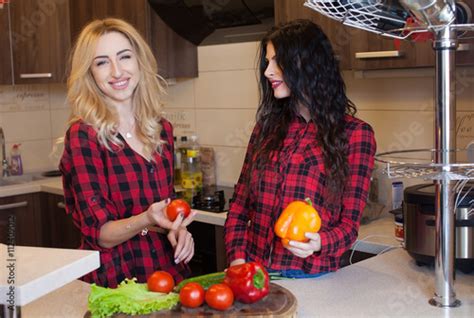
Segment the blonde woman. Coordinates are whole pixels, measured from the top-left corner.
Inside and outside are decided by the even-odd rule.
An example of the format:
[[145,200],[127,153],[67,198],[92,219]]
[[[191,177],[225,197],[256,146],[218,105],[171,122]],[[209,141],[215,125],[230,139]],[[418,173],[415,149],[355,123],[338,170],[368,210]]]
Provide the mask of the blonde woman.
[[82,233],[81,248],[100,251],[101,268],[83,277],[83,280],[103,286],[114,287],[124,279],[135,277],[141,282],[145,282],[147,277],[156,270],[163,270],[171,273],[177,282],[189,274],[188,264],[194,253],[194,241],[186,227],[191,221],[194,214],[185,219],[180,215],[173,223],[165,217],[164,210],[173,194],[173,140],[171,124],[161,117],[160,97],[163,92],[162,80],[157,74],[157,65],[151,50],[137,31],[126,22],[116,19],[95,20],[84,28],[78,38],[71,55],[70,75],[68,79],[68,101],[73,109],[64,141],[65,149],[60,162],[67,212],[72,214],[75,223]]

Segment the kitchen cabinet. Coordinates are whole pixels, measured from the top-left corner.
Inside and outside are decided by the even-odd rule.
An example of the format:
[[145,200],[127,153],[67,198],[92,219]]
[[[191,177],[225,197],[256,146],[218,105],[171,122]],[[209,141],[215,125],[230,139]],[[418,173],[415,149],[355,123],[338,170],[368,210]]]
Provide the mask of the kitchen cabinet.
[[81,236],[79,229],[75,226],[71,215],[65,213],[64,196],[46,193],[41,193],[42,226],[43,232],[43,245],[44,247],[77,249],[80,246]]
[[206,274],[224,270],[227,266],[227,261],[225,253],[224,238],[224,231],[223,226],[221,226],[195,221],[188,226],[189,232],[193,235],[195,246],[195,252],[193,257],[189,263],[193,276]]
[[9,85],[13,84],[12,71],[12,59],[10,47],[10,24],[9,13],[10,5],[5,3],[3,7],[0,11],[0,47],[2,48],[0,51],[0,85]]
[[21,84],[44,83],[64,82],[66,78],[65,71],[67,56],[70,46],[70,38],[69,33],[63,31],[69,29],[69,8],[67,0],[52,0],[48,1],[26,0],[15,0],[10,2],[11,32],[11,42],[14,76],[14,84]]
[[0,198],[0,231],[1,235],[0,239],[0,243],[15,245],[30,246],[42,246],[42,233],[39,203],[39,194],[35,193],[31,194],[19,195]]
[[[363,31],[355,32],[351,42],[351,65],[354,70],[388,69],[395,68],[435,67],[435,51],[433,50],[431,41],[421,42],[415,42],[400,40],[400,47],[396,47],[394,39]],[[456,65],[474,65],[474,39],[460,39],[460,45],[456,54]],[[474,0],[462,0],[472,8],[474,10]]]
[[341,69],[346,70],[351,68],[350,48],[351,40],[353,34],[361,31],[350,28],[337,21],[333,20],[322,15],[313,10],[303,6],[305,0],[275,0],[275,24],[283,23],[298,19],[308,19],[319,25],[324,32],[328,37],[333,47],[335,53],[340,62]]
[[385,37],[365,31],[361,31],[356,33],[351,42],[351,65],[354,70],[365,70],[382,69],[401,68],[424,67],[430,67],[435,65],[435,55],[432,48],[432,44],[430,41],[424,42],[411,42],[403,40],[399,41],[400,45],[397,49],[394,39]]
[[147,0],[136,0],[132,1],[126,0],[70,0],[71,20],[71,34],[73,39],[75,39],[85,24],[94,19],[100,19],[108,17],[113,17],[123,19],[133,25],[144,37],[152,49],[158,63],[159,74],[165,78],[184,77],[198,77],[197,48],[195,45],[179,36],[165,24],[153,10],[150,6]]

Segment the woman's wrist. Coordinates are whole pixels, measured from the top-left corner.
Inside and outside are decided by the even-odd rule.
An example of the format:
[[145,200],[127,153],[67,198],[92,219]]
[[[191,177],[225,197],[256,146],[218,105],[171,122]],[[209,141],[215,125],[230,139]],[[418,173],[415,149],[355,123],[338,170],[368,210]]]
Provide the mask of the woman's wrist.
[[155,222],[152,213],[152,205],[150,205],[150,207],[141,214],[145,214],[145,218],[148,226],[155,225]]

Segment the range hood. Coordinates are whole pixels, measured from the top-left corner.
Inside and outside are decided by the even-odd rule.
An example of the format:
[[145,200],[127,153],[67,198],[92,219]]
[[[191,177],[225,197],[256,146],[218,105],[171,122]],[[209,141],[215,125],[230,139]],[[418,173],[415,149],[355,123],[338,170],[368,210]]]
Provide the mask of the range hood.
[[274,0],[149,0],[150,6],[160,17],[164,22],[178,34],[184,38],[197,45],[204,45],[239,42],[255,41],[260,40],[270,27],[274,25]]

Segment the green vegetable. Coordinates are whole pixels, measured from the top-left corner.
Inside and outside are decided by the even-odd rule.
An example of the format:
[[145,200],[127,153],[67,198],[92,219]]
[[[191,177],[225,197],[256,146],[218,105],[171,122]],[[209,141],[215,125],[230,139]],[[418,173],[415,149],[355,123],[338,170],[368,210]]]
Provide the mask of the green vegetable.
[[194,277],[186,279],[180,282],[175,288],[175,292],[179,292],[184,285],[190,282],[194,282],[198,283],[205,289],[206,289],[215,284],[221,283],[224,281],[225,273],[226,272],[215,272],[217,273],[213,273]]
[[136,283],[136,279],[125,279],[116,289],[100,287],[94,284],[91,285],[91,292],[88,299],[88,306],[92,317],[97,317],[101,318],[110,316],[116,313],[123,313],[131,315],[149,314],[156,311],[170,309],[174,307],[179,301],[179,295],[172,292],[168,294],[153,292],[148,291],[147,285]]

